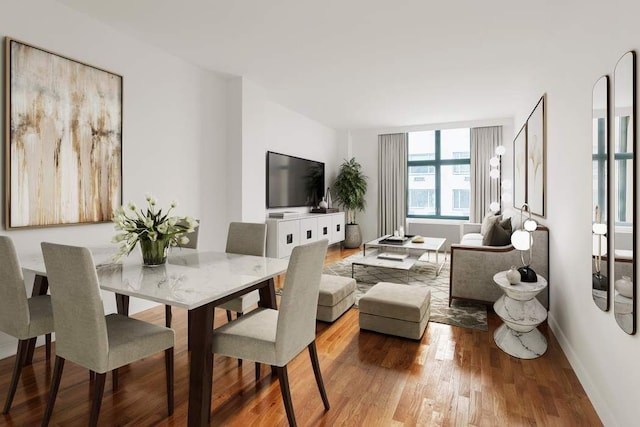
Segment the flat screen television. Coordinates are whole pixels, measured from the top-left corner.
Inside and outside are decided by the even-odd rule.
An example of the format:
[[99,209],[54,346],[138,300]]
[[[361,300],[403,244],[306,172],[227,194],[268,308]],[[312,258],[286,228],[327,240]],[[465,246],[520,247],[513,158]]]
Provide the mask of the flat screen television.
[[297,207],[306,206],[317,206],[324,193],[324,176],[325,170],[324,163],[269,151],[267,151],[266,162],[267,175],[266,180],[266,200],[267,208]]

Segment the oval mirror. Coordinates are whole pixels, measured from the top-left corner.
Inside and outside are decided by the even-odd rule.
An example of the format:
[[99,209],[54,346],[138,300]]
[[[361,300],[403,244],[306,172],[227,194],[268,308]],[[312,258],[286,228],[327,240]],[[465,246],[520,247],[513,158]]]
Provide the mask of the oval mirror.
[[593,243],[592,260],[592,297],[597,307],[604,311],[609,310],[609,277],[607,257],[608,247],[608,233],[607,220],[608,216],[607,189],[608,149],[609,133],[608,129],[609,105],[609,76],[602,76],[594,85],[592,95],[592,169],[593,173],[592,186],[592,239]]
[[635,179],[634,172],[635,128],[636,110],[635,101],[636,97],[635,78],[635,52],[628,52],[617,62],[614,73],[614,104],[613,175],[614,203],[612,215],[613,221],[613,235],[614,261],[613,265],[614,289],[614,309],[615,319],[625,333],[634,334],[636,330],[635,307],[636,303],[635,264],[635,244],[636,238],[634,188]]

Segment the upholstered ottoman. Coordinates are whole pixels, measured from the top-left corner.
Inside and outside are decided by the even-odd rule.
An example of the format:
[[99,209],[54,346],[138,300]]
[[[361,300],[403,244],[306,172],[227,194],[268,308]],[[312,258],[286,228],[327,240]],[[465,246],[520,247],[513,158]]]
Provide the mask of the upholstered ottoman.
[[428,288],[420,286],[414,286],[384,282],[379,282],[361,297],[359,301],[359,322],[360,328],[386,334],[399,336],[416,340],[420,340],[429,321],[431,292]]
[[351,278],[324,274],[321,276],[317,312],[317,319],[326,322],[333,322],[351,307],[355,302],[355,296],[356,280]]

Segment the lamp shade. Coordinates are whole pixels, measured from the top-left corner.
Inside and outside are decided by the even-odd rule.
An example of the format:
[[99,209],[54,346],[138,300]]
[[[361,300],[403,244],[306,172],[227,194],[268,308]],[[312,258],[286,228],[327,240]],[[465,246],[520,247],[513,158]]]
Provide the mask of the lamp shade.
[[607,225],[602,223],[594,223],[592,229],[593,230],[593,234],[599,235],[603,235],[607,233]]
[[524,229],[529,232],[535,231],[537,228],[537,223],[536,221],[531,219],[526,219],[528,220],[524,221],[523,226]]
[[496,155],[501,156],[505,154],[506,153],[506,149],[504,146],[500,145],[496,147],[495,151]]
[[518,250],[525,251],[530,249],[530,235],[527,231],[521,230],[516,230],[511,237],[511,241],[514,247]]
[[601,235],[593,235],[593,256],[603,256],[607,254],[607,238]]
[[495,157],[490,158],[489,163],[491,167],[498,167],[500,163],[500,159],[499,158],[494,156]]
[[500,178],[500,173],[499,169],[495,168],[496,169],[491,169],[489,175],[492,179],[496,179]]

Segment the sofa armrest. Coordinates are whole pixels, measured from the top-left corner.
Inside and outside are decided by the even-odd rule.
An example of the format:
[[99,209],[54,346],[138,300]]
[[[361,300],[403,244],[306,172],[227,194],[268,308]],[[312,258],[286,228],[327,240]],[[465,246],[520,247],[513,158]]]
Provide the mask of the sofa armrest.
[[460,225],[460,241],[462,241],[462,239],[465,234],[476,233],[480,233],[481,229],[481,224],[479,223],[463,223],[461,224]]

